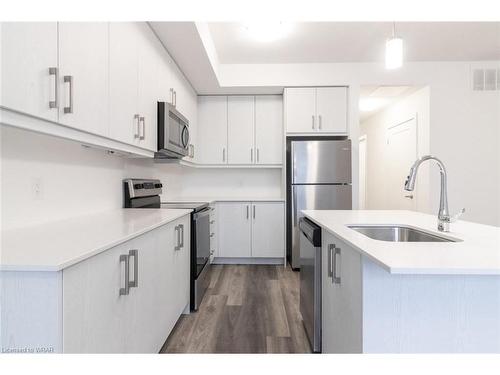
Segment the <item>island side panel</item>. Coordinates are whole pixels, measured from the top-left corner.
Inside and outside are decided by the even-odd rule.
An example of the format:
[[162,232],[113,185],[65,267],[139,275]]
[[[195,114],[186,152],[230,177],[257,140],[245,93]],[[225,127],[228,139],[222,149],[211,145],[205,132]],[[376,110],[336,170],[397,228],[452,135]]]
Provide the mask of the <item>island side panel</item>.
[[0,284],[1,288],[0,303],[1,317],[0,321],[1,329],[1,351],[6,353],[18,350],[37,353],[54,352],[62,352],[62,272],[35,272],[1,271],[0,276]]
[[476,275],[399,275],[391,274],[363,256],[363,352],[368,353],[500,353],[500,276]]

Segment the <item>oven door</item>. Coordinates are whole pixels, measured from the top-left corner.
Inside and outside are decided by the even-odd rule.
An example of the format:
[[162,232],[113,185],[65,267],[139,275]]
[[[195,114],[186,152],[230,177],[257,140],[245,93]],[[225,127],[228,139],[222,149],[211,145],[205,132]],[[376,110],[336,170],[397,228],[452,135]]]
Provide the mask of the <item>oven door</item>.
[[210,209],[208,207],[194,214],[193,215],[193,219],[195,235],[195,253],[193,258],[195,261],[194,274],[196,280],[199,277],[207,263],[209,262],[210,252],[210,226],[209,219]]

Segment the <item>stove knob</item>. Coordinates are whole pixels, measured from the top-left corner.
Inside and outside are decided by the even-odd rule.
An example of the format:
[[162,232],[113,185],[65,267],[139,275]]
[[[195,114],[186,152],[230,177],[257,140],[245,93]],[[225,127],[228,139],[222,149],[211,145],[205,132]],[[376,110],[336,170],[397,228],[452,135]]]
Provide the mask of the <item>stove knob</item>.
[[155,186],[155,188],[162,188],[163,185],[160,183],[156,183]]
[[138,190],[139,189],[143,189],[144,187],[144,185],[142,184],[134,184],[134,189]]

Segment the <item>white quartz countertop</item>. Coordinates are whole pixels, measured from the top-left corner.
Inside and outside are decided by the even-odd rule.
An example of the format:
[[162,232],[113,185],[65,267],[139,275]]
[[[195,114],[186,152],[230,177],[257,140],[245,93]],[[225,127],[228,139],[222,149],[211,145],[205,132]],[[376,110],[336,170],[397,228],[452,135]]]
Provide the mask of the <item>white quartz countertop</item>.
[[[303,212],[307,217],[327,231],[340,238],[355,249],[393,274],[450,274],[473,275],[500,275],[500,228],[464,221],[460,221],[450,224],[450,232],[442,233],[437,231],[437,216],[410,211],[386,211],[354,210],[350,211],[314,210],[304,210]],[[460,242],[389,242],[372,239],[347,227],[351,224],[401,224],[413,227],[438,235],[463,240]]]
[[11,230],[2,231],[2,246],[0,250],[0,270],[7,271],[59,271],[163,225],[189,214],[192,210],[182,209],[120,209],[58,221],[46,223],[40,225]]
[[212,198],[206,197],[181,197],[165,199],[166,198],[162,199],[162,202],[206,202],[210,203],[217,202],[284,202],[285,200],[284,198],[268,197],[250,197],[213,197]]

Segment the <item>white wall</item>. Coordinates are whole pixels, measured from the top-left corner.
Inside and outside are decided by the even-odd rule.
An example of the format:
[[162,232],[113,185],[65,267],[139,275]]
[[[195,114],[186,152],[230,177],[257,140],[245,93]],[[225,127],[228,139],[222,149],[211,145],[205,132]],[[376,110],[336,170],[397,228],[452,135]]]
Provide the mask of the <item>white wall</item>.
[[[367,135],[367,184],[366,197],[367,209],[384,209],[388,207],[387,202],[391,199],[385,186],[385,175],[387,139],[387,129],[391,126],[402,122],[417,115],[417,153],[419,157],[430,153],[429,132],[429,88],[427,87],[419,90],[410,95],[392,103],[381,111],[368,118],[360,124],[360,136]],[[431,205],[429,190],[429,172],[439,173],[437,167],[430,171],[429,165],[425,164],[419,170],[415,194],[416,200],[416,209],[422,212],[435,213],[435,209]]]
[[[407,63],[399,70],[385,70],[383,63],[285,64],[222,64],[219,68],[220,86],[238,87],[257,86],[285,86],[345,85],[350,86],[350,134],[353,141],[353,157],[357,158],[357,145],[359,125],[357,104],[359,99],[356,93],[361,85],[393,85],[428,86],[430,90],[430,152],[443,160],[449,172],[449,199],[451,214],[464,207],[468,210],[463,219],[500,226],[500,91],[471,91],[471,67],[483,67],[500,66],[500,61],[490,62],[421,62]],[[432,209],[437,209],[439,198],[439,175],[431,178],[430,193]],[[353,177],[358,175],[357,159],[353,160]],[[358,188],[357,182],[353,178],[353,188],[356,192]]]
[[[124,175],[125,159],[114,155],[107,155],[103,150],[87,149],[76,143],[9,127],[1,126],[1,171],[2,229],[20,227],[111,209],[123,207],[121,181]],[[40,199],[35,196],[33,186],[36,180],[41,181],[42,186]]]

